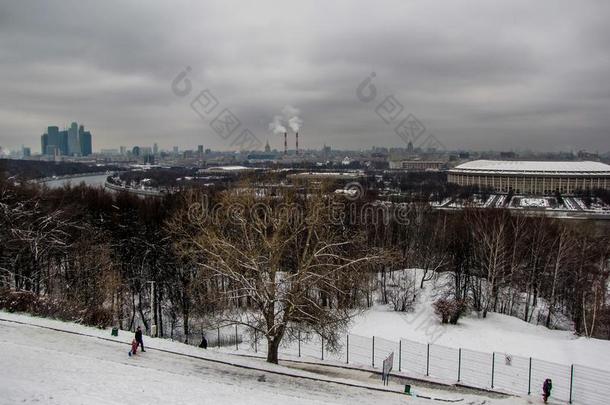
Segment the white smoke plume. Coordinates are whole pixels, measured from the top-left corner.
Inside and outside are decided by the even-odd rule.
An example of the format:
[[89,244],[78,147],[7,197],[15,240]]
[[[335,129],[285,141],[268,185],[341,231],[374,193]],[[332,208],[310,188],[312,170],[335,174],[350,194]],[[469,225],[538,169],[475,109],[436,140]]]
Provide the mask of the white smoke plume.
[[298,132],[303,122],[298,116],[293,116],[295,117],[291,117],[288,121],[288,124],[290,127],[294,132]]
[[300,111],[299,109],[291,105],[287,105],[282,109],[282,113],[288,125],[294,132],[298,132],[300,128],[304,121],[299,117]]
[[272,133],[277,134],[282,134],[287,131],[286,127],[290,127],[291,131],[298,132],[304,121],[299,117],[300,111],[299,109],[290,105],[286,105],[282,110],[282,115],[278,115],[274,116],[273,120],[269,125],[269,129]]
[[287,132],[286,128],[283,124],[283,117],[278,115],[275,115],[271,123],[269,125],[269,130],[274,134],[282,134],[286,132]]

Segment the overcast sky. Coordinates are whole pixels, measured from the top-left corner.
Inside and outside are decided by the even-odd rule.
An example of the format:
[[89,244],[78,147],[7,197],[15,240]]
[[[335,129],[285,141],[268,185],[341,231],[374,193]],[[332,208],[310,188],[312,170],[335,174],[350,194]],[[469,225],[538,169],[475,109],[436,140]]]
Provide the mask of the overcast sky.
[[[205,88],[219,100],[211,118],[226,107],[260,140],[280,150],[282,138],[269,132],[269,123],[287,104],[299,108],[302,122],[300,145],[318,149],[325,143],[337,148],[359,149],[374,146],[405,146],[393,130],[404,115],[412,114],[444,145],[450,149],[610,150],[610,1],[542,1],[474,1],[225,1],[0,1],[0,146],[14,148],[24,144],[39,152],[41,134],[48,125],[68,126],[71,121],[82,123],[93,133],[94,149],[157,144],[163,147],[231,149],[231,141],[220,138],[189,104]],[[374,110],[390,94],[405,107],[399,117],[387,125]],[[189,65],[192,91],[182,98],[172,92],[172,80]],[[357,98],[357,87],[373,71],[376,98],[366,103]]]

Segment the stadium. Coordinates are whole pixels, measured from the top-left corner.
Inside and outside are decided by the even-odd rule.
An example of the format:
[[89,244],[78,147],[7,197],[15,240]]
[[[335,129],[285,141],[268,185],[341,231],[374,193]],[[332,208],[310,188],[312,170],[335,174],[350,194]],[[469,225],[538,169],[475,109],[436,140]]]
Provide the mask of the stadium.
[[480,188],[488,188],[500,193],[509,193],[543,195],[550,195],[558,193],[570,195],[580,190],[610,189],[610,165],[599,162],[587,161],[512,161],[476,160],[458,165],[448,171],[448,182],[464,186],[474,186]]

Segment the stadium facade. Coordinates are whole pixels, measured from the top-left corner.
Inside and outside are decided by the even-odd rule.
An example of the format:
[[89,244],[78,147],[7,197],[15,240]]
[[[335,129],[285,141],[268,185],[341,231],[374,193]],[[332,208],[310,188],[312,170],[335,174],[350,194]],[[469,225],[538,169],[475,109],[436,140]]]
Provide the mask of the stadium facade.
[[488,188],[500,193],[508,193],[542,195],[552,195],[558,192],[562,194],[573,194],[580,190],[610,189],[610,165],[599,162],[587,161],[514,161],[476,160],[458,165],[448,171],[448,182],[464,186],[472,186],[480,188]]

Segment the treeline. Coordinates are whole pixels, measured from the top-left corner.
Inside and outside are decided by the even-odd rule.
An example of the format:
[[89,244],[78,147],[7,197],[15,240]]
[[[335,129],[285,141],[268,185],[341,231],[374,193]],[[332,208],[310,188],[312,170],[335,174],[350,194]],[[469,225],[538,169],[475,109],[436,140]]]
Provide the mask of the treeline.
[[566,327],[570,322],[578,334],[610,339],[610,307],[608,301],[610,246],[610,229],[608,225],[587,221],[553,219],[545,216],[512,215],[509,210],[469,209],[449,213],[431,210],[426,204],[409,206],[408,221],[399,224],[393,221],[388,227],[380,220],[369,223],[368,239],[379,246],[389,246],[400,251],[401,266],[405,268],[422,268],[425,276],[419,281],[421,287],[433,272],[449,272],[453,281],[448,290],[452,292],[447,298],[458,309],[472,308],[484,317],[491,311],[519,317],[525,321],[552,327]]
[[157,289],[158,303],[166,299],[178,299],[172,295],[164,296],[166,291],[172,291],[172,283],[177,282],[170,240],[164,230],[163,224],[173,210],[171,196],[166,199],[142,199],[126,193],[112,194],[99,189],[82,186],[58,189],[43,189],[33,186],[16,186],[10,181],[0,181],[0,288],[15,292],[28,292],[45,300],[41,303],[18,294],[10,300],[4,299],[5,306],[13,305],[53,306],[66,317],[97,325],[117,324],[128,329],[133,327],[137,318],[147,326],[151,315],[145,306],[150,299],[147,281],[166,281],[167,289]]
[[94,173],[102,171],[112,171],[119,170],[117,166],[112,165],[101,167],[94,165],[90,165],[82,163],[70,162],[60,162],[40,161],[28,160],[0,159],[0,173],[4,172],[7,177],[15,176],[23,180],[35,179],[56,176],[60,176],[80,174]]
[[[237,320],[268,338],[271,346],[279,345],[278,336],[264,333],[283,331],[279,339],[296,332],[294,324],[304,328],[303,332],[324,334],[332,344],[334,326],[344,325],[348,312],[371,304],[378,298],[387,303],[397,294],[388,292],[380,276],[390,269],[421,268],[424,274],[415,287],[420,288],[438,272],[450,273],[452,282],[442,307],[462,313],[468,307],[485,316],[492,310],[551,327],[570,322],[579,334],[610,339],[610,312],[608,301],[609,229],[590,222],[513,215],[504,210],[433,211],[424,203],[407,204],[388,218],[387,204],[375,204],[373,192],[357,202],[346,200],[339,222],[328,222],[328,216],[312,215],[321,212],[331,216],[329,192],[294,189],[264,197],[254,193],[244,193],[246,183],[229,190],[216,189],[205,195],[192,189],[162,198],[146,199],[123,193],[114,194],[83,186],[46,190],[0,178],[0,307],[12,310],[26,310],[102,326],[113,325],[132,330],[140,322],[149,330],[152,323],[158,326],[159,335],[188,339],[214,320]],[[256,218],[244,217],[241,211],[225,212],[210,223],[211,217],[197,215],[218,203],[226,207],[236,202],[240,207],[270,207],[272,215],[259,210]],[[274,216],[283,201],[299,208],[304,217],[295,219]],[[413,286],[406,281],[394,287],[404,291],[394,309],[406,311]],[[269,310],[282,316],[290,309],[285,319],[272,319]],[[450,314],[448,321],[461,314]]]

